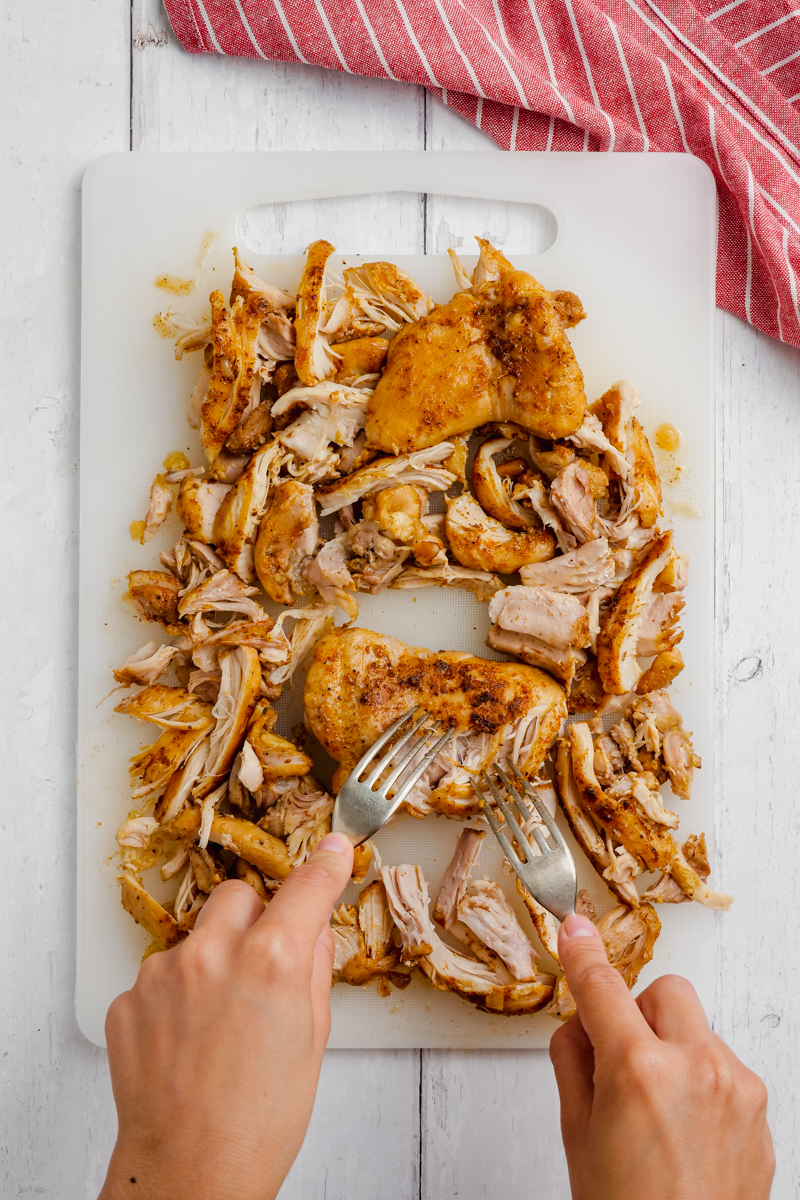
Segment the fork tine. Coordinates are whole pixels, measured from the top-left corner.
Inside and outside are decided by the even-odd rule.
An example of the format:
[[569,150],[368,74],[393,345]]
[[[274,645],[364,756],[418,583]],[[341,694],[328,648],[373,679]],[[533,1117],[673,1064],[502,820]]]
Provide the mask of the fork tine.
[[500,766],[495,763],[495,768],[509,796],[514,802],[522,818],[523,824],[534,817],[534,813],[528,806],[527,798],[520,795],[518,791],[512,784]]
[[488,774],[484,772],[482,776],[483,780],[488,786],[506,821],[508,827],[524,854],[524,861],[529,862],[533,857],[533,851],[527,838],[502,795]]
[[542,856],[553,852],[553,847],[548,844],[544,835],[539,827],[535,827],[530,831],[537,844],[542,854]]
[[569,854],[569,850],[563,836],[554,819],[527,779],[515,764],[511,763],[512,768],[522,784],[524,790],[531,799],[548,832],[558,848]]
[[[440,752],[452,735],[452,728],[448,726],[445,731],[413,771],[409,777],[402,785],[397,794],[393,797],[392,804],[396,807],[402,802]],[[441,727],[439,724],[434,732],[438,732]]]
[[416,709],[394,724],[370,750],[368,761],[372,762],[376,748],[381,750],[388,740],[393,730],[401,728],[409,716],[416,721],[404,735],[383,755],[363,782],[365,786],[371,787],[390,763],[394,760],[397,753],[424,724],[428,718],[428,714],[424,710]]
[[[491,803],[473,781],[473,789],[483,802],[483,814],[486,818],[507,859],[516,872],[521,869],[522,864],[502,830],[500,825],[491,808]],[[488,778],[484,774],[484,779]]]
[[[382,785],[382,791],[388,793],[395,781],[400,777],[423,747],[427,746],[431,737],[439,733],[442,725],[438,722],[433,728],[426,731],[418,742],[414,744],[402,758],[398,761],[389,775]],[[394,747],[390,755],[385,756],[387,763],[394,760],[398,747]],[[414,772],[411,777],[412,785],[420,777]],[[407,790],[405,781],[401,788]],[[400,745],[402,746],[408,739],[407,737]],[[419,766],[426,761],[424,757]],[[448,727],[447,736],[451,733]]]

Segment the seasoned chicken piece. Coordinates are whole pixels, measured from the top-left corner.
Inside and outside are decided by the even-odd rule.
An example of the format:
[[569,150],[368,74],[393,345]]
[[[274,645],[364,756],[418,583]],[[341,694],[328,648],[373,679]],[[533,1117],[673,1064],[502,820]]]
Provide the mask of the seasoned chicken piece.
[[311,758],[297,747],[294,743],[276,734],[266,727],[267,722],[262,718],[249,727],[245,746],[251,746],[265,775],[278,778],[304,776],[310,771],[313,765]]
[[283,793],[277,803],[258,824],[262,827],[269,828],[270,832],[278,832],[285,840],[292,865],[296,866],[305,861],[314,847],[330,831],[334,800],[318,787],[315,791],[306,792],[298,788]]
[[213,540],[219,554],[230,568],[249,584],[255,583],[257,579],[254,567],[254,545],[260,524],[267,506],[270,488],[277,483],[279,473],[285,459],[285,453],[279,443],[271,441],[254,454],[242,474],[224,498],[213,522]]
[[394,264],[386,262],[376,262],[348,268],[343,273],[345,291],[325,327],[325,332],[340,338],[363,335],[371,323],[371,332],[397,331],[405,325],[421,318],[434,308],[434,302],[419,287],[413,279]]
[[475,499],[466,493],[448,503],[446,528],[448,541],[453,554],[462,565],[474,569],[505,574],[514,573],[524,564],[544,561],[553,557],[555,550],[555,540],[549,532],[543,529],[532,529],[516,532],[508,529],[497,520],[487,515]]
[[540,975],[523,982],[517,982],[501,962],[494,968],[451,949],[438,937],[430,917],[427,885],[417,866],[404,865],[392,868],[383,867],[382,876],[391,912],[402,938],[404,960],[420,968],[436,989],[453,991],[483,1009],[510,1014],[537,1011],[552,997],[553,976]]
[[389,339],[378,337],[364,337],[331,344],[331,352],[336,356],[337,362],[334,378],[338,383],[353,383],[363,376],[379,373],[384,365],[390,344]]
[[578,545],[578,540],[574,534],[567,529],[550,501],[549,493],[540,478],[527,478],[524,483],[515,485],[513,495],[519,500],[527,499],[546,530],[550,530],[555,538],[559,549],[564,553],[572,552]]
[[[211,841],[236,854],[254,866],[269,879],[281,880],[287,877],[293,868],[285,842],[249,821],[215,813],[211,822],[209,836]],[[166,835],[182,840],[196,836],[200,832],[201,820],[201,811],[199,807],[193,806],[183,810],[164,830]]]
[[577,459],[562,470],[551,484],[549,499],[564,527],[575,536],[580,545],[594,539],[595,502],[592,494],[589,476],[582,462]]
[[187,591],[182,597],[178,606],[181,617],[189,617],[197,613],[226,611],[243,613],[253,622],[262,622],[270,619],[264,609],[254,600],[250,598],[258,589],[245,584],[239,576],[225,569],[217,572],[198,586]]
[[674,680],[684,670],[684,662],[680,650],[676,648],[660,652],[642,675],[636,687],[636,693],[642,695],[654,691],[668,688]]
[[630,445],[626,456],[633,463],[633,490],[639,521],[644,528],[651,528],[662,513],[661,505],[662,497],[661,483],[655,465],[652,450],[642,427],[636,418],[632,416]]
[[262,401],[254,409],[237,427],[226,441],[225,448],[228,453],[234,455],[249,454],[262,446],[266,441],[273,427],[273,419],[269,402]]
[[285,316],[274,313],[272,300],[261,290],[251,290],[246,294],[236,294],[228,311],[221,292],[215,291],[211,293],[213,361],[209,385],[201,406],[201,444],[208,460],[213,463],[231,435],[246,415],[254,410],[260,401],[263,363],[260,353],[262,347],[270,364],[274,368],[276,356],[291,357],[292,348],[287,343],[284,350],[269,347],[276,331],[270,332],[271,325],[289,324]]
[[690,736],[688,732],[680,728],[669,731],[664,735],[662,749],[664,762],[673,791],[679,798],[690,799],[691,787],[694,771],[701,766],[701,760],[694,752]]
[[114,679],[122,686],[145,685],[154,683],[168,669],[173,658],[178,652],[177,647],[166,644],[157,647],[156,642],[148,642],[138,650],[126,658],[120,667],[113,671]]
[[490,439],[482,445],[473,462],[472,481],[476,497],[480,505],[487,514],[511,528],[523,530],[539,524],[535,513],[512,498],[513,478],[499,472],[493,457],[512,445],[513,438]]
[[215,481],[231,484],[235,483],[241,476],[249,462],[251,457],[249,453],[231,454],[223,448],[208,468],[209,478]]
[[488,618],[503,629],[530,635],[558,649],[583,648],[589,645],[589,629],[587,612],[583,604],[573,595],[543,587],[528,587],[523,585],[506,588],[491,599]]
[[[142,782],[132,790],[132,798],[138,799],[151,794],[168,783],[171,777],[204,739],[215,723],[211,711],[211,705],[207,703],[205,719],[201,727],[186,729],[166,729],[154,743],[144,747],[131,758],[129,770],[132,784],[138,779]],[[196,700],[197,705],[204,703]]]
[[328,339],[320,333],[327,320],[327,290],[325,280],[326,262],[335,249],[332,244],[324,240],[318,240],[310,245],[298,293],[297,314],[295,321],[296,341],[295,368],[301,382],[307,386],[312,386],[331,376],[336,369],[336,360],[330,352]]
[[604,434],[614,447],[624,455],[631,444],[632,422],[635,411],[640,405],[641,401],[637,389],[625,380],[615,382],[597,402],[593,402],[588,411],[600,421]]
[[314,463],[324,460],[330,452],[330,444],[334,443],[338,446],[350,446],[363,426],[370,390],[364,387],[352,387],[333,381],[323,381],[313,386],[301,386],[288,391],[272,405],[272,416],[279,419],[284,413],[293,413],[296,406],[302,405],[302,411],[283,429],[276,435],[279,442],[303,460]]
[[348,568],[348,551],[345,534],[327,541],[313,560],[304,567],[304,580],[317,589],[322,600],[327,605],[338,605],[354,621],[358,615],[358,603],[353,594],[354,580]]
[[204,798],[214,789],[229,770],[241,746],[260,691],[261,683],[261,669],[257,651],[253,647],[240,646],[220,652],[219,660],[222,673],[218,700],[213,710],[215,725],[211,734],[204,774],[194,789],[195,797]]
[[182,480],[177,502],[177,513],[185,528],[185,536],[207,543],[213,541],[214,520],[222,502],[230,490],[231,485],[210,480],[188,477]]
[[116,706],[114,711],[163,728],[186,729],[196,729],[206,726],[207,705],[199,700],[186,688],[152,684],[122,701]]
[[452,300],[398,333],[390,347],[386,368],[371,397],[366,424],[369,443],[396,454],[429,446],[452,435],[465,433],[489,421],[512,421],[543,437],[560,438],[578,428],[586,411],[582,376],[550,294],[531,275],[513,270],[455,295]]
[[315,552],[318,535],[318,524],[313,488],[308,484],[288,480],[279,484],[272,494],[270,505],[261,522],[255,548],[254,563],[256,574],[267,595],[276,603],[293,604],[295,596],[303,595],[305,590],[301,576],[304,564]]
[[365,497],[362,507],[362,515],[365,520],[374,520],[381,533],[395,541],[412,547],[428,538],[428,532],[422,523],[421,518],[427,505],[427,498],[425,493],[409,485],[400,485],[395,487],[383,489],[372,496]]
[[145,526],[140,539],[141,545],[149,541],[165,520],[172,505],[173,494],[165,479],[164,474],[158,474],[151,485],[149,507],[145,521]]
[[[208,755],[211,734],[206,733],[186,757],[184,763],[170,776],[162,793],[156,802],[153,816],[162,824],[166,824],[174,820],[190,801],[193,789],[203,773]],[[209,726],[213,726],[213,716],[209,722]]]
[[637,645],[636,652],[638,657],[648,657],[672,650],[684,637],[677,624],[685,603],[679,592],[661,592],[650,596],[638,627]]
[[154,817],[142,816],[128,818],[119,828],[116,834],[116,840],[121,847],[127,847],[139,849],[147,849],[151,839],[151,835],[159,828],[159,822]]
[[674,592],[684,590],[688,582],[689,556],[674,553],[671,560],[657,578],[654,584],[654,592]]
[[459,817],[481,812],[471,784],[472,772],[493,760],[513,757],[522,771],[531,776],[537,771],[566,711],[562,689],[544,673],[517,663],[490,662],[462,654],[435,653],[405,645],[395,639],[360,629],[336,630],[320,641],[306,679],[304,702],[307,721],[314,734],[339,765],[333,780],[336,791],[359,758],[387,727],[416,704],[423,704],[432,716],[447,721],[454,730],[453,739],[406,801],[421,815],[433,808]]
[[617,449],[606,435],[600,422],[590,411],[584,418],[582,425],[575,431],[569,433],[566,440],[583,450],[604,455],[611,469],[626,483],[633,482],[634,471],[624,454]]
[[548,671],[559,679],[569,688],[576,674],[586,662],[587,655],[583,650],[571,648],[560,649],[532,635],[517,631],[506,630],[497,624],[491,626],[487,638],[487,645],[494,649],[507,654],[513,654],[529,665]]
[[524,585],[546,587],[561,592],[582,593],[609,583],[614,580],[615,568],[606,538],[599,538],[587,542],[575,549],[543,563],[523,565],[520,569],[520,576]]
[[552,482],[562,470],[576,459],[576,451],[562,442],[550,442],[532,435],[529,439],[529,453],[534,466],[545,478],[548,482]]
[[574,327],[587,317],[586,311],[578,296],[574,292],[560,290],[551,293],[553,306],[565,329]]
[[[670,874],[662,874],[659,878],[641,897],[642,901],[653,903],[676,903],[689,902],[691,898]],[[707,854],[705,835],[701,833],[700,835],[691,835],[684,844],[682,850],[684,858],[702,881],[706,882],[710,874],[710,867]]]
[[[643,967],[652,960],[654,944],[661,930],[659,918],[650,904],[644,903],[634,910],[626,905],[617,906],[594,921],[603,942],[609,962],[620,974],[629,988],[633,988]],[[575,1014],[576,1006],[564,976],[559,979],[555,999],[548,1009],[549,1014],[565,1019]]]
[[479,602],[486,602],[503,587],[502,581],[496,576],[488,572],[477,571],[460,565],[447,562],[430,567],[421,567],[417,566],[405,567],[397,578],[393,580],[391,587],[403,589],[415,589],[428,586],[454,587],[472,591]]
[[291,647],[287,639],[281,635],[282,631],[278,630],[276,637],[275,624],[272,618],[265,614],[261,620],[235,619],[204,639],[193,651],[192,660],[199,669],[209,671],[216,668],[219,649],[223,647],[250,646],[256,649],[262,662],[277,665],[287,662],[291,652]]
[[128,575],[129,590],[123,598],[133,607],[140,619],[147,621],[157,621],[169,634],[177,634],[183,632],[178,611],[178,606],[181,589],[181,581],[167,571],[131,571]]
[[537,955],[514,912],[497,883],[488,879],[473,881],[458,906],[458,920],[465,926],[490,950],[500,958],[515,979],[522,981],[529,981],[535,978],[537,973]]
[[394,972],[399,964],[399,950],[393,945],[394,923],[387,903],[385,887],[381,881],[375,881],[362,890],[357,906],[341,904],[334,911],[331,924],[334,941],[334,955],[333,974],[334,982],[345,982],[354,986],[361,986],[376,978]]
[[559,739],[556,757],[556,780],[559,800],[564,814],[577,841],[598,873],[602,876],[620,901],[633,907],[638,906],[639,898],[632,879],[643,871],[642,863],[632,862],[630,873],[623,873],[612,860],[615,856],[608,839],[600,831],[591,811],[584,802],[573,773],[571,758],[571,744],[568,738]]
[[588,725],[576,723],[568,728],[571,750],[572,769],[579,794],[585,807],[604,830],[649,869],[672,874],[683,890],[694,899],[708,907],[728,909],[732,902],[731,896],[710,891],[683,855],[668,829],[647,814],[636,791],[614,794],[614,788],[601,789],[594,772],[594,747]]
[[189,854],[189,859],[197,885],[200,891],[208,894],[228,877],[223,858],[220,853],[214,849],[191,847]]
[[466,892],[469,874],[477,859],[483,840],[486,835],[485,830],[469,828],[463,830],[459,837],[454,855],[445,871],[437,896],[433,915],[436,922],[448,930],[457,918],[458,907]]
[[606,693],[623,695],[635,688],[642,672],[637,662],[637,648],[641,623],[651,595],[654,581],[671,556],[671,532],[657,538],[648,549],[639,565],[622,583],[602,623],[597,642],[598,671]]
[[144,888],[140,880],[126,871],[121,878],[121,901],[124,908],[160,948],[167,948],[177,945],[180,935],[175,918],[162,907]]
[[286,312],[291,314],[295,308],[295,298],[285,291],[263,280],[242,260],[237,247],[233,247],[234,261],[235,268],[230,297],[231,305],[240,296],[245,299],[250,298],[254,294],[258,294],[264,297],[275,312]]
[[422,488],[426,491],[446,490],[456,482],[456,475],[439,465],[452,454],[454,447],[451,442],[445,442],[413,454],[390,458],[379,458],[349,476],[321,486],[316,490],[316,496],[321,506],[321,516],[326,516],[385,488],[408,485]]

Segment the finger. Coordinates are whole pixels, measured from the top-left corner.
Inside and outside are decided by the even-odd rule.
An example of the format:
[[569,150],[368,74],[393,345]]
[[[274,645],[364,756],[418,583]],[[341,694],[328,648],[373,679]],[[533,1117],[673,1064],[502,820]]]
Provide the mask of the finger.
[[560,1097],[562,1126],[567,1135],[572,1129],[584,1126],[591,1113],[594,1090],[593,1078],[595,1065],[592,1045],[577,1015],[566,1022],[556,1030],[550,1041],[550,1053]]
[[258,923],[258,936],[279,924],[290,927],[294,944],[311,955],[321,931],[329,922],[333,907],[349,881],[353,859],[353,845],[343,833],[331,833],[319,842],[306,863],[294,869],[282,885]]
[[314,1036],[321,1053],[329,1037],[331,1021],[330,1003],[334,954],[334,945],[330,926],[326,924],[318,937],[314,950],[311,980],[311,995],[314,1026]]
[[254,924],[264,911],[264,903],[249,884],[239,880],[228,880],[215,887],[198,914],[194,928],[194,933],[200,929],[245,930]]
[[608,962],[604,945],[593,923],[584,916],[572,915],[560,926],[558,942],[559,957],[582,1024],[596,1052],[615,1051],[637,1038],[650,1034],[650,1030],[621,976]]
[[695,990],[687,980],[679,976],[670,975],[661,977],[649,985],[636,1000],[637,1004],[651,1029],[661,1040],[687,1044],[707,1040],[712,1033],[705,1013]]

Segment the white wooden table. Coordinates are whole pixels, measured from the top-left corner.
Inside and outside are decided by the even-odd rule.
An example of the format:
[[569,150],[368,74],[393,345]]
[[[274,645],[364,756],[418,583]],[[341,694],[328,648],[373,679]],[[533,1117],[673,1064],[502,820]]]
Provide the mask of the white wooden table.
[[[452,149],[489,147],[485,138],[418,89],[306,68],[183,54],[172,37],[158,0],[74,0],[68,5],[7,0],[4,6],[2,95],[3,307],[3,557],[7,630],[2,651],[4,869],[0,878],[2,922],[2,1196],[94,1197],[101,1184],[116,1128],[105,1053],[84,1042],[74,1021],[74,829],[80,233],[80,181],[88,161],[109,150]],[[800,881],[800,828],[794,794],[800,763],[793,699],[798,693],[797,605],[800,588],[800,356],[722,312],[718,316],[717,858],[713,877],[738,896],[735,909],[717,919],[718,1031],[768,1082],[778,1159],[775,1200],[795,1198],[800,1182],[798,1035],[800,955],[795,899]],[[281,1195],[287,1200],[446,1200],[487,1200],[502,1193],[532,1192],[556,1200],[569,1195],[559,1134],[556,1090],[546,1054],[422,1052],[329,1053],[308,1138]]]

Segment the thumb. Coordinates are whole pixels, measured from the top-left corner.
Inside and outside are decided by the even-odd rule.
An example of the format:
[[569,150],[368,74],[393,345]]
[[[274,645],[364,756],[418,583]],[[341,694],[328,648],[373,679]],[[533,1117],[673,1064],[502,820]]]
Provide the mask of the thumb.
[[559,957],[583,1027],[596,1052],[613,1051],[650,1031],[648,1026],[620,974],[609,964],[604,944],[593,922],[581,915],[570,915],[560,927],[558,942]]
[[353,862],[353,846],[346,834],[332,833],[327,835],[317,844],[307,862],[294,869],[284,882],[257,924],[273,926],[278,922],[290,927],[296,944],[304,946],[311,953],[323,928],[329,923],[332,909],[349,881]]

